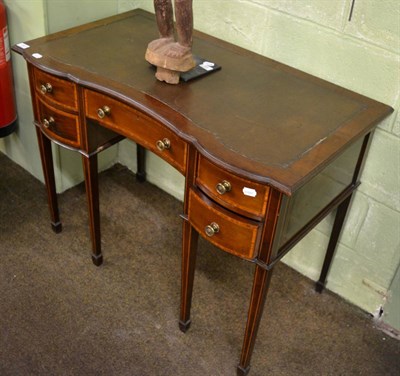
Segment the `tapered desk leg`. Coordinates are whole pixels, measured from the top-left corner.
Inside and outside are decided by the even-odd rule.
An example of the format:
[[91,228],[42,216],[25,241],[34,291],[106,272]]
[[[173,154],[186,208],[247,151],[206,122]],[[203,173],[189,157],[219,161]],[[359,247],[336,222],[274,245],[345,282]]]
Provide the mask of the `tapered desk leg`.
[[335,253],[339,237],[341,232],[351,199],[352,195],[347,198],[338,206],[332,230],[325,257],[319,280],[317,282],[315,287],[317,292],[321,293],[325,287],[327,275],[329,271],[331,264],[333,258]]
[[97,266],[101,265],[103,261],[101,250],[100,216],[99,205],[98,175],[97,153],[88,157],[82,155],[83,166],[85,177],[85,183],[89,214],[90,233],[92,245],[92,261]]
[[145,161],[145,159],[146,149],[140,145],[138,143],[137,146],[137,170],[136,177],[137,181],[142,182],[146,181]]
[[51,225],[54,232],[57,233],[61,232],[62,228],[62,225],[60,221],[59,214],[57,198],[55,182],[53,162],[52,154],[51,141],[45,136],[43,134],[40,129],[36,127],[37,136],[41,159],[43,171],[47,193],[48,203],[51,219]]
[[198,234],[192,227],[188,221],[183,221],[183,234],[182,257],[181,295],[181,301],[180,314],[179,327],[182,332],[186,332],[191,324],[190,316],[190,312],[192,296],[194,277],[196,257],[197,252]]
[[250,369],[250,362],[256,338],[259,325],[262,315],[268,290],[272,274],[272,270],[267,271],[256,264],[252,290],[245,333],[240,362],[237,368],[237,376],[244,376],[248,374]]

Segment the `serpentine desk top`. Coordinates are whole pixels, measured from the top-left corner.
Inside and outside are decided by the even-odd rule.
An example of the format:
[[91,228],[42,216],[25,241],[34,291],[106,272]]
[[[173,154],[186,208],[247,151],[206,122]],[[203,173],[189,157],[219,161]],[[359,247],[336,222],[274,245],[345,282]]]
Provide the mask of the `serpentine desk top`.
[[289,195],[318,173],[326,164],[357,139],[368,132],[392,111],[390,107],[267,58],[198,32],[194,33],[193,53],[223,66],[221,70],[204,77],[176,85],[170,85],[157,81],[154,76],[154,69],[143,59],[147,44],[158,36],[153,14],[139,10],[135,10],[28,42],[29,48],[23,49],[15,45],[13,49],[34,65],[46,71],[69,79],[79,84],[113,96],[133,106],[163,123],[184,139],[194,144],[198,150],[214,162],[230,171],[259,182],[269,184]]

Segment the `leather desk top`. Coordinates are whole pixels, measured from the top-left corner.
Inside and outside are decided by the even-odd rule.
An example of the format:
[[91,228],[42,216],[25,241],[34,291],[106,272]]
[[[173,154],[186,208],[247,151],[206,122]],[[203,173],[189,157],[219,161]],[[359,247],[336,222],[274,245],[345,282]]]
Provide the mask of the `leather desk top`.
[[[367,133],[392,111],[390,107],[274,61],[198,32],[194,34],[193,53],[221,65],[222,69],[205,77],[177,85],[169,85],[157,81],[154,76],[154,69],[145,61],[144,56],[148,42],[158,37],[153,15],[139,9],[28,42],[29,48],[23,49],[17,46],[12,47],[34,65],[48,72],[65,77],[79,84],[110,95],[133,106],[158,120],[169,127],[182,138],[194,144],[200,152],[223,168],[258,182],[270,184],[289,195],[318,173],[330,161],[356,140]],[[34,53],[39,53],[42,57],[36,59]]]

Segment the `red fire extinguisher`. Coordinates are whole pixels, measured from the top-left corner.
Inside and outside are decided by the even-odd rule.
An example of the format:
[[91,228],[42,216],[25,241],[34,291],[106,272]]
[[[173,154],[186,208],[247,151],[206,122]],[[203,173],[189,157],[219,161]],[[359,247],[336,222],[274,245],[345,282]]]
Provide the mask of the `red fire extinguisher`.
[[17,119],[14,95],[12,70],[11,61],[11,55],[6,16],[6,9],[3,0],[0,0],[0,137],[5,137],[14,131],[16,127],[16,119]]

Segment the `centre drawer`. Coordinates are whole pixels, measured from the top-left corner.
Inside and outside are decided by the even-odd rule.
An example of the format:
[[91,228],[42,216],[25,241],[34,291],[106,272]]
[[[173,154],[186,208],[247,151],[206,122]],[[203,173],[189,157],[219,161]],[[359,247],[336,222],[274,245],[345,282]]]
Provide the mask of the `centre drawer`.
[[200,155],[199,158],[196,177],[196,184],[202,191],[222,205],[238,213],[259,219],[263,217],[265,213],[269,192],[269,187],[261,184],[256,183],[233,174],[228,171],[221,168]]
[[230,253],[245,259],[254,259],[256,255],[255,253],[258,248],[258,244],[260,240],[261,230],[262,226],[260,222],[249,220],[228,211],[216,204],[201,193],[190,190],[189,196],[188,215],[188,219],[192,226],[205,238],[218,247]]
[[184,174],[186,167],[187,144],[172,131],[150,117],[128,105],[110,97],[90,90],[85,90],[85,113],[87,117],[116,132],[129,138],[155,153],[165,160]]

